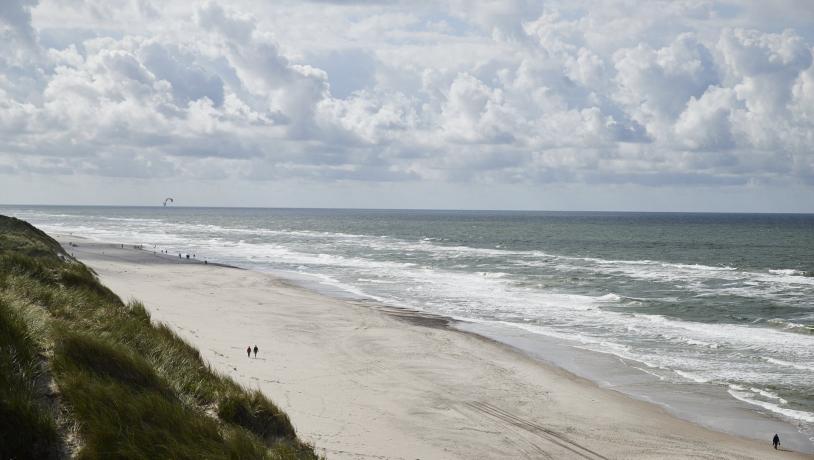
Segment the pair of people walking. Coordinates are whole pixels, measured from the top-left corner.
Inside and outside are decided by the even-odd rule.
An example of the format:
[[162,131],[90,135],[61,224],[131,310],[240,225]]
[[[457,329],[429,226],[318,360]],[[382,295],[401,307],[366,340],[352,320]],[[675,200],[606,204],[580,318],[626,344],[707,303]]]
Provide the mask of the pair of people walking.
[[251,354],[253,350],[255,357],[255,359],[259,350],[257,346],[256,345],[252,348],[251,346],[247,347],[246,352],[247,350],[247,355],[250,359],[251,358]]

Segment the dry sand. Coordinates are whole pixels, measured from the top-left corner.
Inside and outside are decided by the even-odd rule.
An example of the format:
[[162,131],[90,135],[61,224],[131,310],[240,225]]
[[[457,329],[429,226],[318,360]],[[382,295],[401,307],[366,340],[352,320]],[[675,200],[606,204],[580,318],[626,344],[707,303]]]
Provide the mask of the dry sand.
[[[531,359],[508,347],[446,327],[444,320],[376,306],[334,299],[289,284],[267,274],[184,261],[133,249],[84,241],[71,237],[80,247],[66,248],[98,273],[102,281],[125,300],[135,298],[145,302],[155,321],[164,322],[197,347],[214,368],[248,387],[261,389],[289,414],[300,436],[330,458],[424,459],[459,458],[643,459],[647,458],[784,459],[813,457],[771,448],[769,438],[760,442],[712,431],[676,418],[653,404],[637,401]],[[246,346],[257,344],[260,350],[257,358],[246,358]]]

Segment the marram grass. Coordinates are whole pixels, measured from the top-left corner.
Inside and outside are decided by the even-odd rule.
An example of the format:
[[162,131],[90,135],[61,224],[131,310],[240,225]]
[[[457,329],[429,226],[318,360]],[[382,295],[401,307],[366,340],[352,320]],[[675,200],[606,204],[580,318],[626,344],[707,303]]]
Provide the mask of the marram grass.
[[69,456],[85,459],[121,458],[142,459],[166,458],[187,459],[317,459],[312,447],[299,441],[287,415],[258,391],[250,391],[210,369],[197,351],[163,324],[153,324],[144,305],[134,300],[126,304],[99,282],[91,270],[67,256],[53,239],[21,220],[0,216],[0,458],[58,458]]
[[40,402],[38,387],[43,377],[43,363],[38,355],[40,350],[32,337],[24,316],[0,297],[0,458],[56,458],[59,453],[59,437],[54,419],[46,406]]

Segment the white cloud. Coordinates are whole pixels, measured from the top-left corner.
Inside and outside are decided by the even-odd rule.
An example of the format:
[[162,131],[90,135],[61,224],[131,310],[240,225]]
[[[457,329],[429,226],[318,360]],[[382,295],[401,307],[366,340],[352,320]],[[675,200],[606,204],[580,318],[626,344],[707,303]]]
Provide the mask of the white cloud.
[[801,72],[811,66],[812,61],[810,45],[806,45],[794,32],[787,30],[780,34],[768,34],[753,30],[737,30],[723,30],[718,46],[727,68],[729,78],[733,83],[739,98],[744,101],[751,112],[762,114],[774,113],[783,109],[789,101],[791,84]]
[[455,78],[449,89],[441,115],[441,128],[446,138],[454,142],[481,143],[511,143],[514,139],[511,133],[511,126],[517,122],[519,117],[506,106],[501,89],[490,88],[469,74],[461,74]]
[[659,49],[653,49],[644,43],[632,48],[619,50],[614,55],[618,88],[614,95],[626,109],[638,121],[647,127],[649,133],[658,138],[663,137],[667,129],[683,111],[691,98],[701,96],[709,86],[718,83],[715,66],[709,50],[691,34],[681,34],[670,45]]
[[725,150],[735,147],[730,117],[736,104],[736,95],[732,89],[714,86],[708,88],[700,98],[692,97],[675,125],[676,137],[677,142],[692,150]]
[[[423,180],[481,183],[635,183],[650,187],[661,184],[812,183],[814,132],[814,73],[810,16],[802,14],[784,24],[779,14],[761,16],[759,3],[706,0],[668,1],[551,2],[501,1],[480,2],[266,3],[249,1],[193,3],[179,1],[121,0],[117,3],[88,0],[8,0],[0,8],[0,78],[0,173],[77,174],[147,177],[174,174],[191,180],[215,177],[257,181],[289,176],[314,181],[380,181]],[[776,7],[789,13],[801,9],[800,2],[789,0]]]

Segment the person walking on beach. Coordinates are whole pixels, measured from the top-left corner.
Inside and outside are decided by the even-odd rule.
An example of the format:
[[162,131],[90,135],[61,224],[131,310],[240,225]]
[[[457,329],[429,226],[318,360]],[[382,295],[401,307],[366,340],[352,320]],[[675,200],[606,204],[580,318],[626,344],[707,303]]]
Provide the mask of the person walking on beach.
[[778,445],[780,444],[780,439],[778,435],[779,434],[775,434],[772,441],[774,449],[778,449]]
[[253,349],[253,351],[256,359],[256,356],[258,352],[258,347],[255,345]]
[[251,351],[252,351],[251,347],[247,347],[247,355],[250,359],[251,357]]

